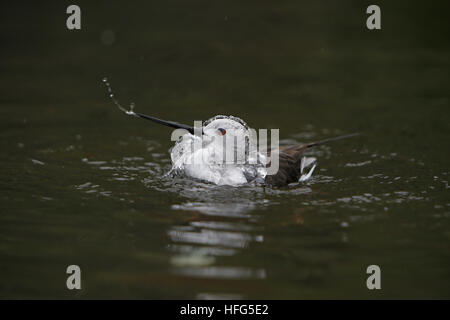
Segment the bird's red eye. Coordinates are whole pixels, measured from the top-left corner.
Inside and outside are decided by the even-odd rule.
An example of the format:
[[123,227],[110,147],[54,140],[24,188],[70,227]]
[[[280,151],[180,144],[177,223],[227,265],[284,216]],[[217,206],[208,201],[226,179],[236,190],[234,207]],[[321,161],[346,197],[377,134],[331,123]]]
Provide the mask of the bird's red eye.
[[226,130],[222,128],[219,128],[218,131],[222,134],[220,135],[225,135],[226,134]]

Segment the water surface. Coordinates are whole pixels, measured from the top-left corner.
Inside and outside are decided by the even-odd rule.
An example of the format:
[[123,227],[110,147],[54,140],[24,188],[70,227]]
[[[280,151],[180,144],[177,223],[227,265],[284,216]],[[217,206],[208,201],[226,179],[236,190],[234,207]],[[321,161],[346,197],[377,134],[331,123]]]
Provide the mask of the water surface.
[[[0,298],[198,298],[255,298],[296,299],[319,298],[449,298],[450,201],[448,196],[449,82],[448,4],[441,3],[380,2],[383,11],[383,31],[370,33],[365,27],[365,5],[356,1],[317,1],[309,3],[257,1],[216,4],[206,1],[133,2],[79,1],[83,16],[81,31],[68,31],[65,27],[65,5],[43,2],[2,5],[0,77]],[[308,153],[319,161],[312,179],[279,190],[255,186],[230,187],[165,176],[170,168],[170,130],[123,114],[110,103],[100,79],[107,75],[121,103],[136,102],[136,111],[190,124],[220,114],[232,114],[245,120],[252,128],[279,128],[283,144],[307,142],[347,133],[362,132],[363,136],[319,147]],[[82,291],[66,290],[66,267],[72,263],[82,267]],[[382,269],[382,291],[366,290],[366,268],[374,263]]]

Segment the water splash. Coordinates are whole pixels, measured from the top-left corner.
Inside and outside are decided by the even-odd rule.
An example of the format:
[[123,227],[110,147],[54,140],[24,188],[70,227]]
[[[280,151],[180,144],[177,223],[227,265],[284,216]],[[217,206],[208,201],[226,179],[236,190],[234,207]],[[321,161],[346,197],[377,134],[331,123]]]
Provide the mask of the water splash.
[[113,91],[112,93],[112,88],[109,82],[107,77],[103,77],[102,81],[105,85],[108,91],[109,95],[109,97],[114,104],[122,111],[126,114],[128,115],[137,116],[135,112],[134,111],[135,105],[132,101],[132,103],[130,103],[130,110],[126,110],[119,102],[115,97]]

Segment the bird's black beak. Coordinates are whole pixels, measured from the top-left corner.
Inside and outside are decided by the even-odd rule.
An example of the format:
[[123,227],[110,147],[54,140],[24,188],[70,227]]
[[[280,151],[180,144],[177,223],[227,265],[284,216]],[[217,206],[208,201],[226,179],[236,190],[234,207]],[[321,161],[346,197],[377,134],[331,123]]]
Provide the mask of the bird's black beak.
[[171,121],[164,120],[151,116],[146,115],[139,113],[133,112],[134,115],[138,117],[152,121],[159,124],[178,129],[184,129],[191,133],[192,134],[194,134],[194,127],[186,125]]

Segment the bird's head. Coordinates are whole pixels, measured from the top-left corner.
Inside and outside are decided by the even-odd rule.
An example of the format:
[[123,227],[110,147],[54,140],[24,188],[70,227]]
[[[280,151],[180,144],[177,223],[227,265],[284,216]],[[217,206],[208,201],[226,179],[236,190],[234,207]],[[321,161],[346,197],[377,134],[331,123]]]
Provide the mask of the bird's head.
[[218,115],[206,121],[203,126],[203,134],[210,137],[221,136],[225,137],[228,139],[232,137],[242,138],[243,137],[249,136],[249,129],[246,123],[242,120],[236,117],[228,116]]

